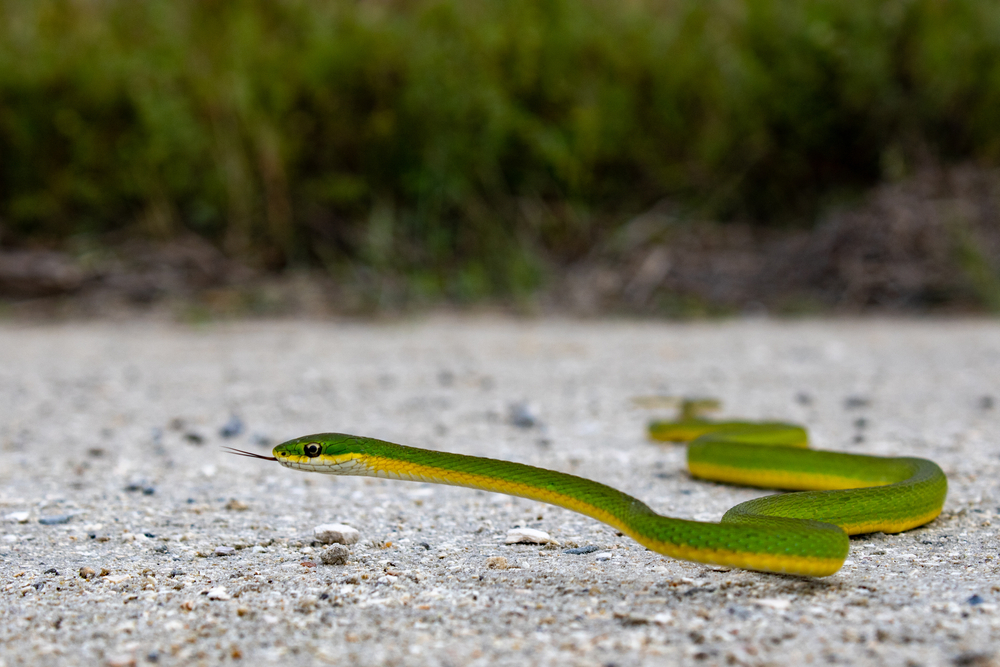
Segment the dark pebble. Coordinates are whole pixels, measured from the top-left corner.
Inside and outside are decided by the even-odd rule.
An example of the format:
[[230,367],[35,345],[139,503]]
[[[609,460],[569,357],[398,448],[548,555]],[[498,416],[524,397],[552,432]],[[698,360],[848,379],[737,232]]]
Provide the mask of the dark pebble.
[[844,401],[844,407],[848,409],[854,409],[868,407],[871,403],[869,398],[861,396],[849,396]]
[[42,581],[32,583],[32,587],[37,591],[41,591],[44,587],[46,582]]
[[145,532],[144,535],[146,537],[152,539],[156,537],[156,535],[148,532]]
[[995,402],[994,398],[989,395],[985,395],[980,398],[978,404],[980,409],[985,410],[990,410],[994,408]]
[[39,523],[45,525],[54,525],[67,523],[71,520],[72,516],[68,514],[63,514],[61,515],[55,515],[43,516],[39,518]]
[[232,415],[226,423],[219,429],[219,435],[223,438],[227,439],[235,437],[241,434],[244,430],[244,424],[238,415]]
[[967,603],[974,606],[981,604],[986,601],[977,594],[975,594],[968,598]]
[[128,483],[123,489],[128,492],[133,492],[141,490],[147,484],[146,480],[140,479],[135,479],[128,482]]
[[198,445],[202,444],[204,441],[204,437],[198,433],[194,432],[189,432],[184,434],[184,439],[190,443]]
[[158,553],[168,553],[168,547],[165,545],[159,545],[154,547],[153,547],[152,551]]
[[857,429],[863,429],[867,427],[868,423],[867,419],[862,417],[855,420],[854,425]]
[[154,663],[158,662],[160,658],[159,653],[155,651],[151,651],[153,652],[148,653],[146,657],[147,661]]
[[422,542],[418,544],[426,550],[430,550],[432,548],[431,547],[428,543],[424,542]]
[[154,486],[149,485],[142,487],[142,493],[145,495],[151,495],[155,494],[156,490]]
[[564,550],[564,553],[574,555],[579,555],[591,553],[595,552],[600,550],[598,546],[591,545],[581,547],[568,549]]
[[752,616],[752,612],[746,608],[737,606],[732,606],[727,609],[728,613],[734,616],[740,620],[747,620]]
[[50,568],[43,573],[48,574],[58,575],[59,574],[56,568]]

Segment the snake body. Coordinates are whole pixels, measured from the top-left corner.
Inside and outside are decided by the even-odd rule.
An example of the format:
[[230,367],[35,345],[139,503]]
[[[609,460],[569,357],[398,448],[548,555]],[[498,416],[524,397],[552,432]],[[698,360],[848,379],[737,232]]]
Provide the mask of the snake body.
[[355,475],[455,485],[523,497],[570,509],[610,525],[653,551],[678,559],[771,572],[825,577],[839,570],[848,554],[849,534],[904,531],[931,521],[940,513],[947,490],[946,478],[936,463],[918,458],[886,458],[807,449],[807,436],[801,427],[778,423],[760,424],[685,419],[673,422],[655,422],[649,427],[652,439],[688,441],[688,465],[693,476],[735,484],[809,491],[768,496],[739,504],[728,511],[717,524],[661,516],[639,500],[604,484],[569,474],[506,461],[414,448],[365,437],[333,433],[308,435],[276,445],[270,458],[234,450],[241,454],[274,460],[289,468],[335,475]]

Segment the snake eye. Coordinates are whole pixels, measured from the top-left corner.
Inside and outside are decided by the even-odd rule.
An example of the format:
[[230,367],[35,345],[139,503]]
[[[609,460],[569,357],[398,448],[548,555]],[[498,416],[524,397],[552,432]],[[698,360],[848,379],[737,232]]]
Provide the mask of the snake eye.
[[313,458],[318,456],[322,453],[322,448],[320,444],[316,442],[311,442],[306,444],[303,448],[303,453],[308,457]]

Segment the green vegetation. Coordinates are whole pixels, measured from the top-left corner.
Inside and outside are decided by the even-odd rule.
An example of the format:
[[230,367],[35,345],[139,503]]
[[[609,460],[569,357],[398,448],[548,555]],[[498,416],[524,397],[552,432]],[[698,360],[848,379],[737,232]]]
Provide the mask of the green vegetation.
[[523,293],[539,282],[544,265],[581,256],[635,213],[666,197],[699,214],[771,224],[810,219],[818,207],[846,190],[903,175],[920,159],[1000,161],[1000,4],[975,0],[464,0],[245,0],[0,0],[0,218],[5,240],[49,243],[119,233],[169,237],[188,229],[212,239],[232,255],[265,268],[308,263],[343,271],[399,276],[414,295],[463,299]]

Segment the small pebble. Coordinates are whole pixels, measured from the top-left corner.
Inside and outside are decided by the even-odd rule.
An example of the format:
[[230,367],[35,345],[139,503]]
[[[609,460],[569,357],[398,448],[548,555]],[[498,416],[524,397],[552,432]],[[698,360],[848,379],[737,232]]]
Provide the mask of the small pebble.
[[149,483],[143,478],[132,478],[123,489],[128,492],[133,492],[142,490]]
[[975,594],[968,598],[967,603],[974,606],[981,604],[985,601],[982,597],[977,594]]
[[755,605],[780,611],[788,609],[791,604],[789,600],[783,599],[759,599],[752,601]]
[[845,398],[844,403],[844,407],[847,409],[856,409],[870,406],[871,402],[869,398],[862,396],[855,395]]
[[68,514],[62,514],[60,515],[52,515],[44,516],[39,518],[39,523],[45,525],[54,525],[67,523],[71,520],[72,516]]
[[59,572],[56,568],[50,568],[46,570],[43,572],[46,574],[52,574],[58,576]]
[[6,521],[19,523],[23,524],[29,522],[30,513],[26,511],[22,511],[18,512],[14,512],[7,514],[4,518]]
[[220,586],[210,589],[207,594],[208,599],[213,600],[223,601],[231,599],[231,597],[226,590],[225,587]]
[[537,413],[533,405],[527,402],[517,402],[509,405],[508,412],[508,419],[511,424],[517,427],[527,429],[538,425],[539,421]]
[[595,553],[594,558],[597,562],[598,561],[604,562],[612,560],[613,554],[609,551],[602,551]]
[[250,508],[247,503],[234,499],[230,499],[225,505],[225,509],[235,511],[244,511]]
[[599,551],[599,547],[592,545],[589,545],[581,547],[568,549],[564,550],[564,553],[574,555],[580,555],[587,554]]
[[508,530],[504,543],[509,544],[526,543],[531,544],[559,544],[550,535],[543,531],[527,528],[516,528]]
[[983,395],[979,400],[978,404],[980,409],[985,410],[992,410],[995,404],[995,400],[993,396],[987,395]]
[[360,537],[359,531],[353,527],[342,524],[322,524],[314,527],[314,538],[318,541],[325,544],[343,544],[347,545],[357,543]]
[[320,554],[320,561],[326,565],[344,565],[347,561],[349,553],[349,549],[341,544],[334,544]]
[[219,434],[222,438],[229,439],[240,435],[244,429],[244,424],[238,415],[232,415],[226,423],[219,429]]
[[487,568],[492,569],[505,570],[509,568],[510,566],[506,558],[502,556],[492,556],[487,558],[486,563]]
[[645,625],[649,623],[651,619],[645,616],[632,613],[616,613],[615,618],[619,620],[623,625],[630,626],[634,626]]
[[184,439],[188,442],[192,444],[199,445],[203,444],[205,439],[202,435],[196,432],[189,432],[184,434]]
[[746,608],[733,605],[735,606],[731,606],[727,609],[728,613],[734,616],[740,620],[747,620],[752,616],[752,612]]
[[652,618],[653,622],[659,625],[669,625],[673,623],[673,617],[672,613],[668,612],[661,612],[656,614]]
[[79,570],[79,576],[84,579],[87,580],[94,578],[98,573],[92,568],[88,567],[84,567]]
[[227,546],[219,546],[214,551],[214,555],[219,556],[229,556],[235,554],[236,551],[235,548]]

